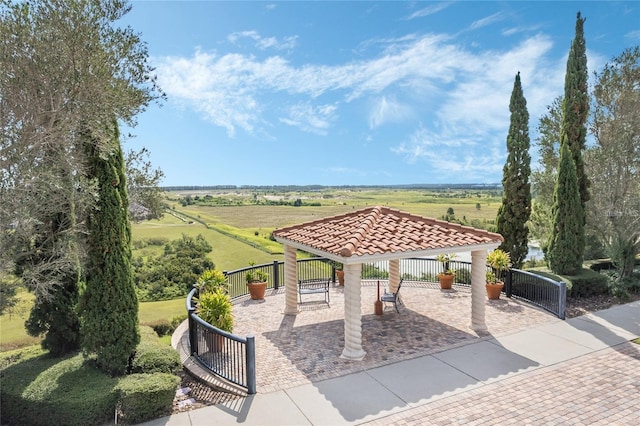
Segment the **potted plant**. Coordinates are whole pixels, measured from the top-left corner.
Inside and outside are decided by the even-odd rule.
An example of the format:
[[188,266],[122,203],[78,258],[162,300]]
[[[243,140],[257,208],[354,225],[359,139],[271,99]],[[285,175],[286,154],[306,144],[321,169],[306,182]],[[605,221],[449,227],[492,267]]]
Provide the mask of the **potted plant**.
[[490,300],[496,300],[500,298],[500,294],[504,286],[504,282],[499,280],[502,278],[502,272],[507,270],[511,267],[510,257],[508,253],[500,249],[496,249],[487,255],[487,263],[492,269],[491,271],[487,271],[486,276],[486,287],[487,295]]
[[336,272],[336,277],[337,275],[339,285],[343,286],[344,284],[344,275],[343,264],[339,262],[332,262],[332,265]]
[[[211,291],[207,291],[200,294],[196,306],[196,314],[203,320],[209,324],[221,330],[231,333],[233,329],[234,319],[232,312],[232,305],[231,300],[227,292],[222,288],[216,288]],[[214,334],[213,348],[209,347],[213,352],[219,352],[224,344],[224,337],[219,334]],[[212,344],[207,342],[208,345]]]
[[[252,268],[245,273],[246,282],[252,300],[263,300],[266,290],[268,275],[267,273],[259,269]],[[251,267],[255,263],[250,263]]]
[[198,289],[199,293],[203,293],[212,291],[218,288],[222,288],[224,290],[228,290],[227,278],[223,272],[216,269],[211,269],[204,271],[198,278],[195,287]]
[[442,263],[443,269],[438,275],[438,279],[441,287],[441,289],[451,289],[453,282],[455,278],[455,271],[449,267],[451,260],[457,257],[455,254],[439,254],[436,259],[441,263]]

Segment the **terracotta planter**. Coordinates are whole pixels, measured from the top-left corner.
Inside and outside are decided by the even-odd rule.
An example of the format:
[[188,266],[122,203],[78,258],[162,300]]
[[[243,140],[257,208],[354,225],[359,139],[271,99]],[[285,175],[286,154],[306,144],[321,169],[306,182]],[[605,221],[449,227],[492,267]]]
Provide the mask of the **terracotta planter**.
[[500,294],[504,286],[504,282],[498,282],[494,284],[490,284],[488,283],[486,284],[486,288],[488,299],[493,300],[497,300],[500,298]]
[[339,285],[344,285],[344,271],[342,270],[336,270],[336,273],[338,280]]
[[441,289],[451,289],[455,277],[452,273],[451,275],[447,274],[438,274],[438,277],[440,284]]
[[263,300],[266,290],[267,282],[252,282],[247,284],[252,301],[253,300]]

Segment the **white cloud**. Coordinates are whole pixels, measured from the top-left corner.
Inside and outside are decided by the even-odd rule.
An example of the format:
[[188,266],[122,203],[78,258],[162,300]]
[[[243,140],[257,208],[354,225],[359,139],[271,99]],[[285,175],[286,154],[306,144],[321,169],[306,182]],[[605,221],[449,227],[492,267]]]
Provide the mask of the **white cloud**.
[[256,47],[263,50],[270,48],[277,50],[289,50],[294,48],[297,43],[298,36],[289,36],[280,41],[275,37],[262,37],[255,31],[245,31],[241,32],[237,32],[230,34],[227,38],[231,43],[236,44],[241,38],[248,38],[254,41],[255,48]]
[[372,108],[369,115],[369,125],[370,129],[374,129],[386,123],[397,122],[401,122],[413,115],[410,107],[400,103],[393,97],[387,98],[386,96],[382,96],[375,104]]
[[419,18],[432,15],[437,13],[441,11],[455,3],[453,2],[444,2],[440,3],[432,4],[426,7],[416,11],[407,18],[409,20],[416,19],[414,18]]
[[475,30],[492,24],[496,22],[502,21],[505,17],[503,12],[498,12],[496,13],[481,19],[474,21],[469,27],[470,30]]
[[[392,152],[404,156],[407,162],[411,164],[421,162],[426,164],[433,176],[442,176],[442,181],[464,181],[471,181],[482,176],[498,174],[504,165],[504,155],[498,147],[498,141],[492,140],[489,134],[475,133],[471,130],[434,132],[420,125],[410,137],[408,141],[396,147],[391,148]],[[464,178],[460,179],[461,174]]]
[[632,41],[632,42],[636,41],[640,41],[640,30],[633,30],[635,31],[631,31],[626,34],[625,33],[625,38],[626,38]]
[[322,135],[326,135],[332,121],[336,119],[336,105],[326,105],[314,106],[308,103],[293,105],[288,112],[288,117],[284,118],[280,118],[280,121],[288,125],[297,127],[305,131]]
[[406,121],[415,118],[427,105],[435,132],[441,132],[438,143],[452,143],[452,135],[460,134],[463,141],[480,141],[474,134],[484,137],[492,132],[500,132],[508,127],[508,104],[515,74],[520,71],[530,113],[534,117],[532,110],[541,112],[562,90],[565,63],[547,58],[552,45],[548,37],[541,35],[528,38],[513,48],[496,51],[471,52],[456,44],[450,36],[429,34],[421,36],[413,35],[377,42],[382,46],[379,54],[370,59],[329,66],[309,64],[296,67],[279,55],[260,59],[247,55],[232,53],[223,55],[197,50],[192,57],[162,57],[155,61],[160,85],[172,101],[201,113],[209,122],[226,129],[229,136],[233,137],[238,128],[253,134],[262,126],[270,126],[274,110],[271,103],[294,105],[277,121],[306,131],[324,135],[339,121],[339,108],[364,96],[379,99],[369,111],[368,125],[371,130],[386,123]]

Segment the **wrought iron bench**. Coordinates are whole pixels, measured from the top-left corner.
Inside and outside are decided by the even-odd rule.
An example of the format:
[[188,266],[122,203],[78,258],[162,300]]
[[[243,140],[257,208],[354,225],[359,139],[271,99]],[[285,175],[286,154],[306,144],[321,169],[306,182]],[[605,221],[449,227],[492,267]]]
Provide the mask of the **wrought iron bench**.
[[319,294],[324,293],[325,303],[329,304],[330,299],[329,292],[329,287],[331,280],[330,278],[318,278],[316,279],[299,280],[298,285],[299,303],[303,303],[302,298],[303,295],[315,294]]

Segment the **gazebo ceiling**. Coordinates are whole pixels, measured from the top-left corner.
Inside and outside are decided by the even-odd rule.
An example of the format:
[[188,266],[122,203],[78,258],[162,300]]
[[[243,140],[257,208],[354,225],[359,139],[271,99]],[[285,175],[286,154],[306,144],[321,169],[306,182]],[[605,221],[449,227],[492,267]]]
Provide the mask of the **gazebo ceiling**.
[[350,263],[363,260],[384,259],[428,255],[446,252],[457,252],[496,248],[504,240],[501,235],[436,219],[428,218],[386,207],[376,206],[280,229],[273,232],[274,237],[278,241],[312,253]]

